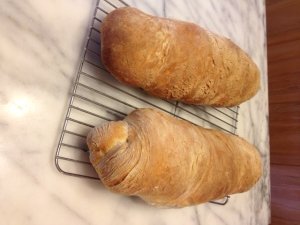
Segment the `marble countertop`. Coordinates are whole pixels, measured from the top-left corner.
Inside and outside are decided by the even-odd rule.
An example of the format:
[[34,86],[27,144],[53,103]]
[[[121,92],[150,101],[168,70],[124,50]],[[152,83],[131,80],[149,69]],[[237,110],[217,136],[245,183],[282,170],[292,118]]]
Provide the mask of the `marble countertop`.
[[92,180],[76,178],[60,174],[54,166],[54,156],[61,128],[85,37],[88,22],[95,4],[93,0],[64,0],[60,1],[16,0],[0,1],[0,162],[0,212],[1,224],[44,224],[110,224],[114,225],[123,224],[147,224],[151,225],[166,224],[187,224],[191,225],[208,224],[267,225],[270,220],[269,142],[268,119],[268,100],[266,48],[265,6],[264,1],[252,0],[235,1],[231,0],[220,1],[192,0],[125,1],[129,4],[152,14],[194,22],[214,32],[230,38],[248,53],[259,66],[261,73],[261,89],[257,95],[249,101],[241,105],[237,133],[255,145],[260,151],[263,161],[263,177],[251,190],[245,193],[233,195],[226,207],[208,203],[181,209],[158,209],[110,192],[104,189],[96,182]]

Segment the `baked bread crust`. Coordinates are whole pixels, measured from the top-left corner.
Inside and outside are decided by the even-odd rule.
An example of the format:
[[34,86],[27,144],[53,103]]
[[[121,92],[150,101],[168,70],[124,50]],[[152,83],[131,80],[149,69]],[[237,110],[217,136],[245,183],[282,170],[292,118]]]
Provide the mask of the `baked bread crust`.
[[197,204],[221,198],[227,195],[247,191],[257,182],[262,173],[260,156],[255,147],[239,137],[214,130],[199,127],[160,111],[152,109],[138,109],[129,114],[123,121],[109,122],[93,129],[88,135],[87,142],[90,152],[90,160],[104,185],[109,189],[120,194],[139,196],[150,204],[161,206],[180,207]]
[[130,7],[115,9],[105,17],[101,29],[101,56],[104,65],[118,80],[129,85],[142,88],[148,93],[163,99],[181,101],[185,103],[219,106],[232,106],[237,105],[251,98],[258,91],[260,84],[260,77],[258,68],[248,55],[230,40],[212,33],[200,27],[196,24],[152,16]]

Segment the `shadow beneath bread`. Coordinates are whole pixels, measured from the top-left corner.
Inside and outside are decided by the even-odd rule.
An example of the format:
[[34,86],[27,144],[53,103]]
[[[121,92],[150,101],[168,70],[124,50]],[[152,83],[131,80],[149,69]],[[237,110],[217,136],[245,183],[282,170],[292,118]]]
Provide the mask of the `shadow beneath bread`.
[[136,204],[145,206],[145,205],[149,206],[146,202],[139,197],[137,196],[126,196],[130,201]]

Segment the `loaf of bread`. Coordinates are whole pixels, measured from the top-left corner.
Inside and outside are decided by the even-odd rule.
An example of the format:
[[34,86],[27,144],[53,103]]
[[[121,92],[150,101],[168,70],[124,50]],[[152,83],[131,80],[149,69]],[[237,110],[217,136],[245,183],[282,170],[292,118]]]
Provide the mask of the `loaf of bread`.
[[249,56],[230,40],[212,33],[194,24],[190,23],[147,15],[135,8],[127,7],[114,10],[106,16],[101,27],[101,53],[102,61],[106,68],[120,81],[135,87],[140,87],[150,94],[164,99],[181,101],[185,103],[219,106],[234,106],[251,98],[258,91],[260,84],[259,70]]
[[109,189],[120,194],[138,196],[150,204],[159,206],[180,207],[197,204],[224,197],[230,194],[247,191],[257,182],[262,173],[260,157],[255,147],[235,135],[226,134],[219,131],[202,128],[163,112],[152,109],[139,109],[134,111],[121,121],[105,123],[93,129],[87,137],[87,142],[90,152],[90,160],[104,185]]

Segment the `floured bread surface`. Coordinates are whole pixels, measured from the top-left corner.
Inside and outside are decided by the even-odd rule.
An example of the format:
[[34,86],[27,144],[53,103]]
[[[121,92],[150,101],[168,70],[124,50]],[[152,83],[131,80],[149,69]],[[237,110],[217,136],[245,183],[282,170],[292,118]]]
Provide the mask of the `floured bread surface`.
[[102,60],[107,69],[120,81],[135,87],[140,87],[150,94],[164,99],[181,101],[187,103],[220,106],[234,106],[251,98],[258,91],[260,84],[259,70],[255,64],[245,52],[228,39],[212,33],[194,24],[180,21],[157,17],[148,15],[134,8],[128,7],[114,10],[106,16],[101,28],[101,52]]

